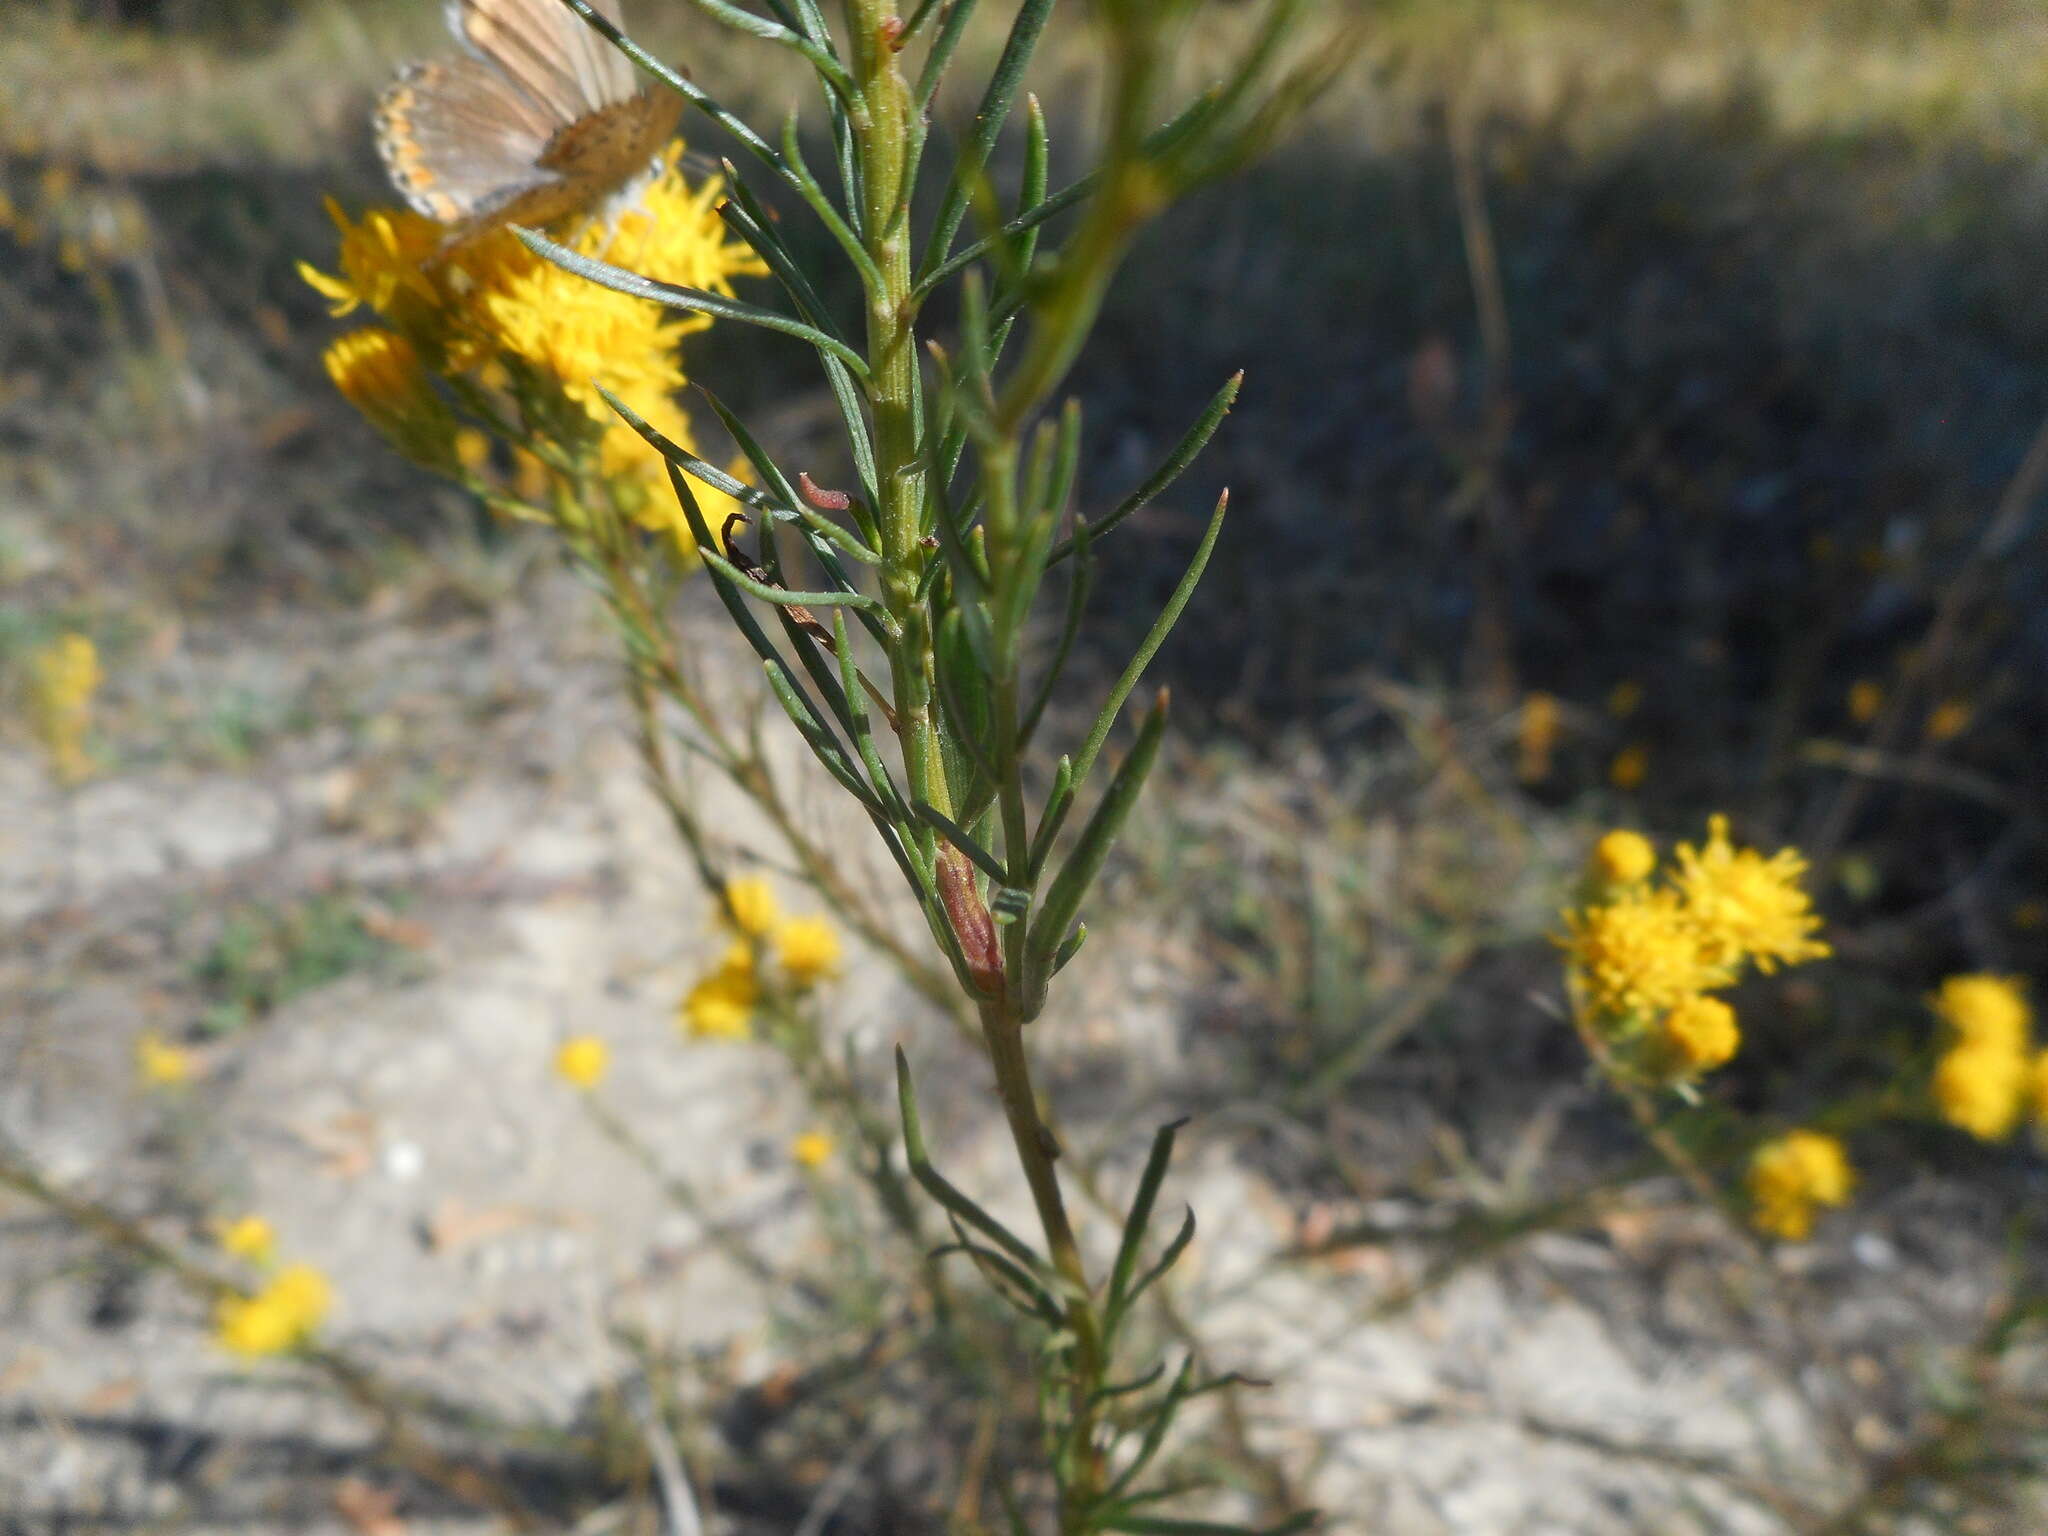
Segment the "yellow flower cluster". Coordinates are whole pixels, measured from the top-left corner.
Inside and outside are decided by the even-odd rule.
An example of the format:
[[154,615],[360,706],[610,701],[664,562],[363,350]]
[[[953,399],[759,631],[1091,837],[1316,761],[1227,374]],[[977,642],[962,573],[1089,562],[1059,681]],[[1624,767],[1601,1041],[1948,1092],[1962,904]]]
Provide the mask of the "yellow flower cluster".
[[92,764],[83,744],[90,725],[92,703],[103,679],[96,648],[88,635],[68,632],[33,654],[30,660],[30,721],[35,734],[49,754],[58,777],[72,783],[89,775]]
[[290,1352],[309,1343],[332,1307],[332,1288],[323,1273],[307,1264],[292,1264],[285,1266],[253,1294],[223,1297],[216,1306],[216,1340],[228,1351],[251,1358]]
[[1615,1052],[1616,1064],[1651,1082],[1680,1083],[1726,1063],[1738,1050],[1741,1037],[1733,1009],[1710,994],[1733,985],[1750,963],[1765,972],[1824,956],[1829,949],[1814,936],[1820,924],[1800,883],[1807,865],[1793,849],[1767,857],[1730,843],[1725,817],[1714,816],[1704,845],[1682,845],[1660,880],[1655,846],[1635,831],[1615,830],[1600,839],[1589,863],[1584,904],[1564,914],[1568,932],[1559,942],[1566,952],[1575,1007]]
[[1935,1068],[1931,1088],[1936,1107],[1945,1121],[1982,1140],[1999,1141],[2010,1135],[2026,1116],[2048,1125],[2048,1050],[2035,1054],[2031,1046],[2032,1010],[2019,979],[1985,974],[1966,974],[1947,977],[1929,1003],[1944,1027],[1948,1043]]
[[[677,352],[680,339],[710,320],[599,286],[537,256],[506,229],[450,246],[448,229],[407,209],[371,208],[356,222],[330,200],[328,209],[340,233],[339,272],[327,273],[302,263],[301,274],[340,318],[367,309],[385,323],[343,336],[327,352],[327,366],[341,392],[410,459],[477,486],[489,456],[462,417],[509,434],[524,476],[517,489],[531,503],[553,490],[580,495],[584,474],[600,476],[621,513],[687,547],[688,539],[661,457],[606,406],[596,390],[608,388],[675,443],[691,448],[691,426],[673,398],[685,383]],[[728,295],[736,278],[766,271],[749,249],[729,238],[717,211],[723,187],[716,177],[692,187],[681,173],[676,143],[628,210],[580,216],[555,233],[569,248],[659,280]],[[706,494],[705,513],[716,527],[727,509]]]
[[814,1171],[824,1166],[831,1158],[835,1150],[835,1144],[832,1137],[824,1131],[813,1129],[797,1136],[791,1144],[791,1157],[801,1168]]
[[598,1086],[608,1069],[609,1051],[604,1041],[594,1036],[580,1035],[564,1041],[556,1052],[554,1067],[558,1076],[576,1088],[590,1090]]
[[260,1215],[248,1214],[232,1220],[219,1223],[215,1229],[217,1240],[224,1253],[260,1268],[267,1268],[274,1262],[276,1253],[276,1234],[271,1224]]
[[1767,1234],[1791,1241],[1803,1240],[1811,1233],[1817,1207],[1838,1207],[1848,1202],[1856,1178],[1842,1143],[1833,1136],[1809,1130],[1795,1130],[1762,1145],[1752,1154],[1747,1179],[1754,1226]]
[[[716,968],[695,984],[679,1004],[678,1023],[694,1038],[745,1039],[750,1035],[753,1017],[762,999],[765,985],[776,983],[795,992],[807,991],[838,972],[842,951],[839,934],[822,914],[785,918],[768,881],[752,876],[727,882],[719,922],[734,938]],[[764,964],[771,959],[775,969],[764,976]]]

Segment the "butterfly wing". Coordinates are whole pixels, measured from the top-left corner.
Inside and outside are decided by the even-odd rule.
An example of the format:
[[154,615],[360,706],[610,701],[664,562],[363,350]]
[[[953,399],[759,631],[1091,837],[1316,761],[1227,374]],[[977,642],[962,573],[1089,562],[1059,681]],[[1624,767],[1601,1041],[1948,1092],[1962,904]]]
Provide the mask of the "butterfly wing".
[[[636,82],[630,62],[559,0],[450,0],[449,25],[459,40],[495,67],[552,118],[559,129],[633,96]],[[621,18],[618,0],[592,0],[593,8],[617,26]]]
[[555,178],[537,165],[557,128],[541,107],[501,73],[479,59],[462,57],[406,67],[380,98],[374,120],[378,150],[394,186],[418,212],[449,225],[468,220]]

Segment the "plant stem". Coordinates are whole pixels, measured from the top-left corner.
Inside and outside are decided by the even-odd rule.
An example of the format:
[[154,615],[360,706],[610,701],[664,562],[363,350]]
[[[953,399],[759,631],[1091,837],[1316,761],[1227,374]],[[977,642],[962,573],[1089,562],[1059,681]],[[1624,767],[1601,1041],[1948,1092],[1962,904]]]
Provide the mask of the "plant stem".
[[1063,1441],[1072,1451],[1060,1483],[1062,1536],[1084,1536],[1088,1514],[1102,1487],[1104,1465],[1096,1440],[1098,1394],[1105,1375],[1100,1326],[1081,1254],[1065,1205],[1056,1168],[1057,1142],[1040,1115],[1023,1042],[1023,1025],[1004,997],[981,1000],[983,1033],[1005,1114],[1044,1232],[1051,1264],[1063,1283],[1066,1319],[1073,1338]]
[[[867,294],[868,367],[883,561],[881,580],[884,601],[900,632],[889,648],[896,713],[906,776],[913,794],[948,815],[953,808],[937,741],[932,704],[932,637],[919,593],[925,553],[921,545],[924,493],[918,374],[909,220],[915,111],[912,89],[898,67],[893,40],[900,29],[887,0],[845,0],[859,97],[853,112],[865,245],[880,281]],[[935,836],[927,828],[919,832],[929,851]]]

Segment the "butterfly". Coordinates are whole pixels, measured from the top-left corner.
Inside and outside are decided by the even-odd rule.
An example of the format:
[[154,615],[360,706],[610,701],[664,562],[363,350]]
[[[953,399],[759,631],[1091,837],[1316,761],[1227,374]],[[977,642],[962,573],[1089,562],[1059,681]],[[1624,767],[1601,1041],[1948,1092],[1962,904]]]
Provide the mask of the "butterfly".
[[[416,211],[452,228],[449,245],[459,245],[508,222],[541,227],[592,207],[648,166],[676,130],[683,104],[672,93],[638,90],[631,62],[559,0],[448,0],[446,22],[465,51],[454,57],[406,66],[381,96],[373,118],[379,154],[395,187]],[[617,26],[621,20],[618,0],[590,0],[594,9]]]

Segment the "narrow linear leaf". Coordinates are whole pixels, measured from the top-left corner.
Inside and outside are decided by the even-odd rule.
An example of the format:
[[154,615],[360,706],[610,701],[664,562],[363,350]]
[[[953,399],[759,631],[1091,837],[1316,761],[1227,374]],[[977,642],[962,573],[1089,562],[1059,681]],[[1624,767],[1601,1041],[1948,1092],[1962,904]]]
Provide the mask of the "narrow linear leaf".
[[834,611],[833,622],[835,655],[840,671],[841,691],[847,702],[851,720],[848,728],[875,791],[889,807],[893,816],[908,822],[910,813],[904,799],[882,757],[874,735],[864,694],[869,684],[861,673],[854,655],[843,612]]
[[1057,762],[1054,781],[1038,829],[1033,838],[1028,871],[1030,880],[1035,885],[1039,878],[1056,840],[1071,812],[1076,796],[1071,759],[1064,755]]
[[1135,1456],[1104,1493],[1104,1501],[1116,1499],[1139,1477],[1161,1448],[1181,1405],[1187,1397],[1195,1362],[1191,1354],[1184,1361],[1154,1414]]
[[[1001,244],[1029,232],[1091,196],[1100,186],[1105,174],[1098,169],[1025,210],[1005,226],[961,250],[914,284],[912,292],[913,301],[921,301],[944,282],[996,249]],[[1214,110],[1214,92],[1197,99],[1176,118],[1146,138],[1141,146],[1147,155],[1155,155],[1181,141]]]
[[1024,0],[1015,18],[1002,53],[976,112],[973,131],[956,157],[953,176],[919,265],[921,273],[931,271],[946,259],[965,216],[974,187],[983,174],[994,145],[1009,114],[1024,73],[1052,11],[1055,0]]
[[1142,1175],[1125,1223],[1107,1294],[1107,1306],[1114,1311],[1122,1301],[1135,1269],[1158,1193],[1171,1161],[1176,1134],[1188,1121],[1184,1118],[1162,1125],[1155,1134]]
[[763,664],[770,687],[792,721],[825,768],[873,818],[886,821],[887,813],[856,773],[842,746],[808,705],[784,666]]
[[722,556],[707,548],[699,547],[698,554],[701,559],[733,584],[763,601],[777,606],[819,608],[842,607],[858,611],[887,612],[879,600],[864,593],[840,591],[796,592],[766,584],[747,575]]
[[1088,936],[1088,928],[1086,922],[1080,922],[1055,953],[1049,972],[1055,976],[1062,972],[1083,947]]
[[866,363],[852,348],[816,327],[789,316],[703,290],[659,282],[566,248],[523,226],[514,225],[512,231],[531,251],[567,270],[610,289],[677,309],[723,318],[792,336],[838,359],[863,381],[869,377]]
[[931,1164],[924,1140],[908,1057],[899,1045],[895,1052],[900,1106],[907,1162],[915,1179],[947,1210],[994,1241],[998,1246],[1021,1263],[1034,1278],[1043,1279],[1049,1275],[1046,1265],[1034,1251],[1000,1222],[945,1179]]
[[1086,893],[1096,879],[1155,762],[1164,734],[1169,698],[1163,689],[1148,713],[1133,748],[1121,766],[1047,894],[1038,917],[1032,923],[1027,950],[1031,966],[1026,978],[1027,1019],[1043,1008],[1047,964],[1066,939]]
[[[967,26],[978,7],[978,0],[956,0],[945,19],[922,68],[916,88],[916,99],[920,118],[928,115],[934,97]],[[932,0],[927,0],[905,33],[915,30],[932,8]]]
[[1226,381],[1153,475],[1103,517],[1076,530],[1076,535],[1058,544],[1047,558],[1048,568],[1078,550],[1081,537],[1097,539],[1157,498],[1177,480],[1208,443],[1231,410],[1242,387],[1244,376],[1242,369]]
[[1075,761],[1075,783],[1084,784],[1127,698],[1180,617],[1204,571],[1215,546],[1228,509],[1229,492],[1222,492],[1187,571],[1116,683]]
[[1121,1305],[1107,1314],[1106,1328],[1114,1330],[1142,1294],[1174,1266],[1196,1235],[1197,1221],[1192,1208],[1187,1208],[1181,1227],[1158,1261],[1132,1285],[1122,1299]]
[[933,1250],[929,1257],[936,1259],[955,1253],[965,1254],[981,1268],[998,1294],[1028,1316],[1032,1316],[1054,1328],[1062,1327],[1064,1320],[1055,1302],[1043,1288],[1036,1284],[1025,1270],[1003,1254],[968,1239],[959,1220],[952,1217],[952,1225],[960,1240]]

